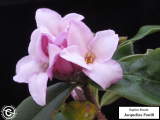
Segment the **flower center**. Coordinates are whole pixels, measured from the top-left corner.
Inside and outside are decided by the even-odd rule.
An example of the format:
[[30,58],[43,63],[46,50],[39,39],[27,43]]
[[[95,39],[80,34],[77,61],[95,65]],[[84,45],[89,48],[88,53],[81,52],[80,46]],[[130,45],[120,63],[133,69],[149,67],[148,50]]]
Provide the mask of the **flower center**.
[[88,64],[93,63],[95,58],[95,56],[92,52],[88,52],[85,57],[85,62]]

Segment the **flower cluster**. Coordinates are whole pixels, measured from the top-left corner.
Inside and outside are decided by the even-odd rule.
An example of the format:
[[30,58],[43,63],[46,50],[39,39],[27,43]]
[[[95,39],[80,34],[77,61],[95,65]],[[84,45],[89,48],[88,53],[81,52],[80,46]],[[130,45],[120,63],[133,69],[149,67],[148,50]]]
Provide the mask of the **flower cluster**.
[[57,12],[44,8],[36,10],[36,15],[37,29],[33,31],[31,37],[31,41],[29,45],[28,51],[28,55],[19,60],[16,66],[16,74],[13,79],[17,82],[22,83],[28,83],[30,93],[33,98],[37,104],[42,105],[42,106],[46,104],[46,92],[48,79],[52,80],[54,76],[55,77],[61,79],[67,79],[71,77],[76,72],[82,71],[83,73],[96,83],[100,85],[104,89],[110,86],[111,84],[116,82],[122,78],[122,70],[120,65],[115,61],[111,59],[117,47],[119,39],[118,35],[112,30],[108,30],[100,31],[94,34],[82,21],[84,18],[83,16],[75,13],[71,13],[63,17],[61,17]]

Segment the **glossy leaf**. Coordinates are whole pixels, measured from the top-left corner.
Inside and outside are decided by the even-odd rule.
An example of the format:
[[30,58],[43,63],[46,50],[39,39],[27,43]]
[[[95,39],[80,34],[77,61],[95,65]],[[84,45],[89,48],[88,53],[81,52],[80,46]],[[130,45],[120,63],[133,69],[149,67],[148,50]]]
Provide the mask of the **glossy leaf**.
[[148,35],[155,33],[160,31],[160,25],[148,25],[141,27],[137,33],[133,38],[129,39],[129,41],[136,41],[141,39]]
[[111,104],[120,98],[121,97],[114,92],[112,91],[106,91],[101,100],[101,106],[107,105]]
[[[141,39],[150,34],[160,31],[160,26],[158,25],[146,25],[148,26],[144,26],[140,28],[136,35],[132,38],[128,40],[124,40],[126,41],[121,42],[116,51],[113,57],[113,59],[114,59],[118,60],[123,59],[130,55],[133,55],[134,54],[133,43],[136,41]],[[105,99],[107,100],[104,105],[110,104],[109,103],[110,103],[110,99],[112,103],[112,99],[113,99],[117,98],[117,100],[119,96],[114,95],[113,97],[114,98],[110,98],[112,95],[112,91],[110,91],[111,96],[109,94],[108,97],[106,96],[108,93],[105,94],[102,100],[104,103]],[[148,49],[146,54],[147,54],[153,50]],[[136,58],[137,58],[137,56],[132,57],[134,58],[130,58],[130,60],[131,62],[131,59]],[[140,56],[142,55],[138,55],[138,58]],[[108,101],[108,103],[106,102]]]
[[[53,94],[54,94],[54,93],[58,95],[55,95],[57,96],[53,95],[54,97],[55,98],[52,98],[51,102],[44,107],[33,119],[34,120],[51,120],[52,116],[52,114],[58,110],[61,105],[62,104],[63,104],[66,99],[70,94],[73,89],[73,86],[69,85],[70,84],[65,84],[64,86],[60,88],[59,86],[59,91],[57,88],[57,91],[53,91],[52,95]],[[60,94],[57,94],[58,92]],[[59,92],[60,91],[62,92]]]
[[129,55],[134,54],[133,44],[134,42],[143,38],[146,36],[160,31],[160,25],[148,25],[141,27],[137,33],[133,38],[126,40],[122,42],[121,42],[116,51],[113,57],[113,59],[119,60],[121,58]]
[[119,95],[135,102],[147,105],[155,105],[159,106],[160,104],[160,93],[159,95],[160,87],[160,48],[157,49],[152,51],[151,51],[146,54],[142,55],[132,55],[124,58],[120,60],[123,68],[124,74],[123,80],[121,80],[116,84],[110,87],[109,90],[113,91],[117,94]]
[[[108,88],[102,97],[101,102],[101,106],[103,106],[108,105],[114,102],[120,98],[122,96],[118,95],[120,93],[118,93],[113,90],[108,90]],[[144,56],[143,54],[140,54],[136,55],[132,55],[121,58],[120,61],[122,61],[127,62],[129,58],[130,62],[128,62],[128,66],[132,64],[131,63],[140,58]],[[123,71],[127,71],[128,70],[127,67],[123,69],[127,69]]]
[[36,104],[31,97],[29,97],[24,100],[22,102],[16,109],[17,115],[16,113],[16,117],[12,120],[31,120],[42,108],[42,107]]
[[[16,109],[16,113],[17,111],[16,118],[15,116],[14,120],[31,120],[35,115],[41,111],[44,107],[42,107],[38,105],[33,101],[32,97],[29,97],[27,98],[21,102],[19,106]],[[51,86],[47,89],[47,103],[48,105],[51,101],[53,99],[58,95],[68,88],[69,86],[68,84],[64,83],[58,83],[56,84],[55,84]]]
[[99,89],[96,87],[90,84],[89,83],[89,87],[92,93],[95,98],[98,105],[99,105]]
[[118,60],[123,57],[133,54],[134,54],[133,45],[133,43],[131,42],[125,42],[124,44],[119,46],[116,51],[113,57],[113,59]]

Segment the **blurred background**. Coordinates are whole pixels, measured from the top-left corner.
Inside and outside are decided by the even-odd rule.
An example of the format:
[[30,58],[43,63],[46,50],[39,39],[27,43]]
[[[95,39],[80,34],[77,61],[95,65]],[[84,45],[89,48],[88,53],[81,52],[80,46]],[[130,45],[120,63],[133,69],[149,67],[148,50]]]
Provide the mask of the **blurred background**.
[[[0,96],[1,94],[0,101],[1,105],[0,108],[4,105],[12,105],[16,107],[21,101],[29,95],[28,89],[26,84],[19,84],[14,82],[12,78],[15,73],[15,67],[16,63],[19,59],[27,54],[27,50],[30,39],[31,32],[36,28],[35,16],[35,12],[37,8],[47,7],[52,9],[63,15],[71,12],[75,12],[81,14],[85,16],[84,22],[91,28],[93,32],[106,29],[113,29],[121,36],[128,36],[129,38],[133,36],[141,26],[146,25],[160,25],[160,0],[122,0],[119,2],[112,0],[76,0],[0,0]],[[160,46],[160,33],[158,34],[151,35],[147,37],[142,40],[135,43],[135,49],[137,53],[141,53],[145,52],[146,48],[155,48]],[[120,99],[115,103],[104,108],[103,112],[107,114],[107,116],[110,120],[114,119],[114,120],[118,119],[118,106],[138,106],[141,104],[137,104],[125,99]]]

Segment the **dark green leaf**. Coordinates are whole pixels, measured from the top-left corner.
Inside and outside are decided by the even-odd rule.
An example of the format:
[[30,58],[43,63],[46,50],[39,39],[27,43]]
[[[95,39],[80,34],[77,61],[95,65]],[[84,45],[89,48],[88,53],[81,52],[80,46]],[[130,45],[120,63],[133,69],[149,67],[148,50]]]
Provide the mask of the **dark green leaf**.
[[113,59],[118,60],[123,57],[133,54],[134,54],[133,45],[133,43],[131,42],[125,42],[124,44],[119,46],[114,54]]
[[42,107],[37,105],[33,100],[31,97],[26,98],[23,102],[22,100],[22,102],[16,109],[17,115],[16,113],[16,117],[12,120],[31,120],[42,108]]
[[147,25],[142,27],[141,27],[138,32],[133,38],[129,39],[129,41],[134,41],[139,40],[143,38],[148,35],[152,34],[156,32],[159,32],[160,30],[160,25]]
[[119,60],[121,58],[129,55],[134,54],[133,45],[134,42],[143,38],[148,35],[152,34],[156,32],[159,32],[160,30],[160,25],[148,25],[141,27],[137,33],[134,37],[121,43],[120,44],[117,49],[113,57],[113,59]]
[[89,83],[89,87],[93,94],[93,95],[96,99],[97,104],[99,105],[99,89],[96,87],[90,84]]
[[152,51],[151,51],[146,54],[142,55],[132,55],[121,59],[121,64],[123,68],[124,74],[123,80],[121,80],[116,84],[110,87],[109,90],[113,91],[117,94],[135,102],[147,105],[160,105],[160,93],[159,95],[160,87],[160,48],[157,49]]
[[101,100],[101,106],[107,105],[111,104],[120,98],[121,97],[114,92],[112,91],[106,91]]
[[[13,119],[16,120],[30,120],[44,107],[42,107],[38,105],[33,101],[32,97],[29,97],[27,98],[20,103],[20,104],[16,109],[17,114],[15,118]],[[51,86],[47,89],[47,104],[54,98],[59,94],[65,90],[67,88],[68,84],[62,83],[58,83],[56,84],[55,84]]]
[[[51,120],[52,114],[57,111],[62,104],[63,104],[66,99],[70,94],[71,90],[72,91],[73,88],[74,87],[68,84],[64,84],[64,86],[58,87],[57,91],[53,91],[51,95],[52,95],[54,96],[49,104],[48,104],[42,109],[41,110],[33,119],[34,120]],[[58,95],[54,95],[52,94],[56,94],[59,93]]]
[[[128,56],[134,54],[133,44],[134,42],[143,38],[146,36],[156,32],[160,31],[160,26],[158,25],[146,25],[148,26],[144,26],[140,28],[136,35],[132,38],[121,43],[120,44],[117,49],[113,57],[113,59],[120,60],[118,59],[123,59],[123,57]],[[146,54],[147,54],[152,51],[150,50],[148,50]],[[116,94],[114,97],[116,98]],[[118,96],[117,97],[118,99]]]

